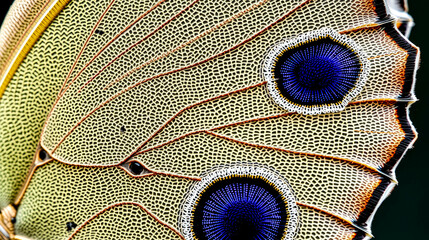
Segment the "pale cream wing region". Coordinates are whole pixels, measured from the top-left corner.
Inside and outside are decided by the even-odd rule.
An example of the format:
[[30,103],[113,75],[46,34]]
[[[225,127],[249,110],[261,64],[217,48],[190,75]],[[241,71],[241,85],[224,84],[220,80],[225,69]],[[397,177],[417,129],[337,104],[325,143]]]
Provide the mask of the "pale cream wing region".
[[[266,167],[286,179],[294,195],[299,212],[299,224],[294,239],[368,239],[372,237],[370,227],[375,211],[397,183],[394,170],[405,152],[415,140],[416,134],[408,118],[408,107],[414,100],[414,78],[420,51],[398,31],[404,22],[411,26],[411,18],[402,18],[406,6],[389,0],[395,10],[389,10],[384,0],[146,0],[52,1],[16,1],[0,32],[0,72],[1,76],[0,101],[0,207],[8,237],[19,239],[186,239],[181,221],[184,202],[191,190],[208,173],[221,167],[248,164]],[[367,80],[361,91],[342,111],[316,115],[299,114],[279,107],[270,96],[261,68],[268,52],[276,43],[322,28],[328,28],[350,39],[361,47],[369,64]],[[17,210],[13,220],[5,213],[7,208]],[[137,172],[132,166],[136,163],[143,168]]]

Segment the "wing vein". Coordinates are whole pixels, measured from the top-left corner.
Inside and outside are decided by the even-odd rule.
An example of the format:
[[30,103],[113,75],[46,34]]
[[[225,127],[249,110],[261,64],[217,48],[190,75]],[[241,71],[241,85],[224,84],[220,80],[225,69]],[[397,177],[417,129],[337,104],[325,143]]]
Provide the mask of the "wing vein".
[[[249,38],[236,45],[225,51],[206,59],[188,66],[187,66],[167,72],[160,74],[144,80],[138,82],[122,90],[116,94],[112,96],[98,106],[92,110],[85,116],[71,129],[69,131],[59,142],[52,151],[53,154],[65,139],[84,121],[95,112],[113,100],[121,95],[150,80],[188,69],[221,56],[238,48],[248,42],[254,39],[266,31],[285,19],[311,1],[312,0],[305,0],[300,4],[293,9],[288,12],[280,18],[269,25]],[[139,150],[138,147],[130,156]]]
[[223,21],[224,22],[219,23],[200,34],[196,36],[190,40],[184,43],[173,49],[162,54],[157,57],[153,58],[139,66],[131,70],[113,81],[106,86],[105,89],[109,88],[110,87],[121,80],[138,71],[144,67],[154,62],[166,57],[171,54],[177,51],[198,40],[224,26],[243,15],[262,5],[268,1],[269,0],[262,0],[245,9],[230,17]]
[[302,207],[310,208],[311,209],[315,211],[318,211],[322,213],[337,219],[348,224],[353,227],[371,236],[372,236],[369,230],[363,227],[357,225],[350,220],[337,215],[330,212],[326,210],[319,208],[315,206],[304,203],[297,201],[296,204]]
[[91,217],[78,227],[68,238],[68,240],[70,240],[85,226],[100,215],[109,210],[115,207],[125,205],[134,205],[140,208],[149,215],[149,216],[162,225],[166,227],[172,231],[176,234],[182,239],[185,240],[183,236],[177,229],[165,222],[160,219],[155,215],[143,206],[141,204],[134,202],[119,202],[121,203],[116,203],[109,206],[103,209]]
[[105,10],[104,11],[94,26],[92,30],[84,43],[69,72],[64,82],[61,87],[57,97],[56,98],[54,103],[47,116],[44,124],[41,131],[41,136],[43,136],[48,122],[56,106],[68,88],[74,80],[67,86],[67,83],[78,61],[83,53],[84,50],[89,42],[90,39],[93,35],[96,29],[102,20],[105,15],[111,7],[116,0],[112,0]]
[[[101,48],[84,66],[72,80],[69,85],[70,86],[82,73],[98,56],[123,34],[136,24],[151,12],[155,9],[162,3],[166,1],[167,0],[161,0],[158,2],[148,10],[123,29]],[[143,41],[145,40],[140,40]]]
[[93,76],[80,88],[79,92],[95,79],[98,76],[106,69],[112,64],[117,61],[117,60],[128,52],[133,48],[140,44],[152,36],[175,19],[188,10],[200,0],[195,0],[185,8],[175,15],[159,26],[154,30],[140,40],[135,43],[129,47],[119,54],[108,63],[104,66]]
[[211,130],[200,130],[191,132],[178,137],[171,140],[162,144],[152,147],[136,153],[132,156],[142,155],[153,150],[169,145],[187,137],[194,135],[201,134],[201,133],[211,135],[217,138],[220,138],[228,141],[245,145],[252,147],[259,148],[268,149],[276,151],[285,152],[289,153],[309,156],[314,157],[318,157],[331,159],[345,162],[362,167],[371,173],[375,173],[385,175],[375,168],[371,166],[365,164],[351,159],[337,157],[307,152],[296,151],[285,149],[268,146],[252,143],[247,142],[239,140],[222,135],[216,133]]

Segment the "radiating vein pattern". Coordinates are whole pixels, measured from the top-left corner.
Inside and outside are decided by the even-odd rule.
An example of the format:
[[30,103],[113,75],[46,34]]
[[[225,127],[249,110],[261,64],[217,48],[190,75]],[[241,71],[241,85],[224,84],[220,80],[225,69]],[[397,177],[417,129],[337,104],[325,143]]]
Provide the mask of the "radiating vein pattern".
[[[415,132],[408,118],[408,102],[414,101],[413,84],[419,50],[400,34],[393,19],[388,18],[383,0],[145,0],[111,0],[95,1],[71,0],[40,37],[17,70],[0,99],[0,181],[0,199],[0,210],[12,202],[24,181],[38,143],[54,159],[36,168],[18,208],[15,227],[17,234],[33,239],[186,239],[180,228],[184,202],[195,187],[209,172],[250,164],[274,173],[286,179],[297,205],[299,222],[296,239],[338,239],[361,240],[368,236],[372,217],[385,192],[396,183],[394,168],[415,139]],[[324,28],[355,43],[365,55],[367,80],[358,94],[345,105],[345,109],[330,113],[309,115],[282,108],[273,100],[262,72],[267,55],[276,44]],[[212,211],[209,221],[203,215],[199,219],[213,236],[219,236],[221,229],[208,229],[212,218],[219,220],[223,213]],[[275,239],[284,232],[276,222],[276,234],[266,233],[268,239]],[[10,60],[0,54],[0,67]],[[239,215],[247,220],[254,217],[252,213]],[[275,208],[269,215],[284,216]],[[77,227],[67,232],[67,222]],[[224,192],[231,192],[236,186],[231,184]],[[131,163],[137,164],[139,172],[130,168]],[[237,229],[221,228],[229,234]],[[256,206],[261,207],[259,200],[250,203]],[[16,31],[22,31],[25,20]],[[210,199],[208,206],[217,207]]]
[[[0,124],[0,175],[8,180],[0,184],[0,208],[4,207],[13,200],[23,183],[34,156],[35,150],[40,138],[41,128],[60,88],[66,76],[67,72],[90,30],[97,20],[99,15],[107,5],[107,1],[99,1],[92,3],[82,1],[71,3],[51,24],[48,30],[42,36],[21,65],[1,97],[0,104],[1,119]],[[74,21],[81,22],[76,25]]]
[[[255,8],[231,22],[206,35],[189,45],[149,65],[106,90],[102,89],[113,80],[129,70],[121,71],[124,67],[128,68],[151,60],[140,54],[160,54],[184,43],[222,21],[210,15],[207,21],[197,20],[205,24],[194,29],[195,24],[182,24],[182,22],[192,19],[200,4],[209,4],[204,1],[200,1],[141,44],[148,46],[143,50],[134,49],[129,52],[140,55],[128,58],[122,55],[123,60],[129,59],[127,63],[122,62],[118,67],[110,66],[111,72],[106,69],[96,80],[77,93],[88,79],[81,75],[70,88],[56,106],[46,127],[46,131],[41,142],[47,149],[54,150],[56,158],[68,162],[111,164],[127,157],[134,151],[160,126],[181,109],[194,103],[252,85],[263,82],[259,74],[260,65],[268,48],[278,40],[312,29],[296,29],[293,19],[304,19],[313,9],[322,8],[320,1],[300,1],[283,3],[276,1],[270,1]],[[351,2],[352,7],[369,11],[366,16],[360,16],[351,22],[343,21],[337,24],[335,18],[343,16],[316,14],[313,19],[315,30],[324,21],[332,28],[342,30],[360,26],[374,21],[375,16],[369,16],[373,9],[361,2]],[[109,136],[109,147],[95,146],[93,138],[106,139],[104,134],[111,130],[117,129],[120,124],[126,125],[133,124],[128,134],[119,136],[113,131]],[[176,69],[197,63],[228,50],[248,39],[252,39],[234,51],[227,52],[214,59],[189,68],[166,75],[162,74]],[[64,157],[70,153],[69,143],[77,140],[80,144],[73,149],[73,159]],[[232,4],[238,8],[229,13],[236,14],[253,5]],[[95,159],[88,159],[88,149],[95,150],[100,154],[91,154]],[[102,125],[93,124],[99,121],[109,115],[110,121],[104,121]],[[357,10],[345,8],[343,14],[348,15]],[[150,98],[135,98],[142,94],[154,96]],[[180,29],[186,34],[174,34],[174,29]],[[112,112],[118,110],[122,113],[116,118]],[[216,44],[227,36],[228,41]],[[162,47],[162,44],[175,44],[170,47]],[[265,27],[273,25],[269,32]],[[324,4],[335,5],[335,2],[328,2]],[[155,45],[158,50],[151,50]],[[217,85],[222,78],[222,85]],[[153,78],[160,73],[161,77]],[[112,151],[115,145],[119,148]],[[188,37],[188,33],[196,32]],[[136,86],[135,82],[143,82]],[[204,28],[206,21],[208,26]],[[167,102],[168,108],[164,108]]]

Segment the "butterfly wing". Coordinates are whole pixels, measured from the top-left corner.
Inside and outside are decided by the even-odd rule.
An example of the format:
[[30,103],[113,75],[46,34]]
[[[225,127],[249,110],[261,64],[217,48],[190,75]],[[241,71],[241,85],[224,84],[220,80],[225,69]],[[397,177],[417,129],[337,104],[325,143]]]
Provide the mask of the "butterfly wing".
[[391,15],[397,19],[397,21],[396,25],[398,29],[402,34],[408,38],[410,34],[411,30],[414,25],[413,19],[408,13],[408,2],[404,0],[389,0],[386,2],[389,8]]
[[[36,15],[42,19],[53,19],[23,60],[2,57],[5,65],[15,63],[16,71],[3,72],[3,82],[10,80],[0,100],[1,122],[1,170],[5,179],[0,185],[1,208],[13,203],[19,205],[14,226],[16,234],[34,239],[137,239],[189,239],[197,234],[192,222],[197,222],[197,196],[209,191],[213,179],[263,179],[280,192],[288,216],[279,216],[283,239],[362,239],[371,237],[370,225],[374,212],[396,184],[394,168],[415,139],[416,134],[408,118],[408,107],[415,99],[413,92],[414,77],[419,50],[400,34],[383,1],[256,0],[250,1],[169,0],[151,1],[74,1],[68,2],[45,2]],[[310,115],[284,108],[273,99],[262,70],[271,49],[284,41],[293,41],[304,34],[325,28],[359,47],[359,56],[365,63],[366,80],[341,110]],[[262,196],[267,187],[256,180],[237,180],[247,182],[239,186],[252,187]],[[40,23],[24,24],[29,30],[41,27]],[[201,229],[213,229],[203,221]],[[8,46],[13,46],[15,42],[10,36]],[[30,20],[34,18],[34,12],[26,14]]]

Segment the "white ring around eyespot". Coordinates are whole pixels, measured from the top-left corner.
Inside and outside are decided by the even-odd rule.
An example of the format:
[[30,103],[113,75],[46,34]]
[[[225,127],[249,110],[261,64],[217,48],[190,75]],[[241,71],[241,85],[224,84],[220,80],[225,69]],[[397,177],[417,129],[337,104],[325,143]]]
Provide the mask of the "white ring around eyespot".
[[243,165],[228,167],[222,167],[207,174],[200,181],[193,185],[184,202],[182,205],[182,212],[179,218],[179,226],[185,240],[195,240],[192,230],[192,217],[195,204],[198,200],[201,194],[210,184],[219,179],[231,176],[257,176],[262,178],[273,184],[282,195],[284,198],[289,215],[286,226],[287,231],[282,239],[283,240],[293,240],[299,228],[299,209],[296,203],[297,201],[293,192],[286,179],[285,179],[280,175],[266,168],[260,167],[260,165],[243,164]]
[[[344,110],[350,101],[360,93],[367,80],[369,64],[366,55],[359,45],[350,38],[340,34],[331,29],[325,28],[309,32],[308,32],[291,39],[284,40],[276,44],[268,53],[263,62],[262,73],[263,77],[267,82],[267,89],[276,104],[285,109],[292,112],[296,112],[302,114],[313,115],[340,111]],[[312,105],[308,105],[308,106],[295,103],[283,97],[277,87],[276,79],[274,78],[273,69],[276,63],[277,57],[284,51],[290,48],[293,48],[297,46],[301,43],[305,43],[312,40],[329,37],[335,40],[350,47],[357,55],[362,65],[362,70],[358,78],[354,87],[350,90],[348,94],[343,97],[343,100],[337,103]]]

